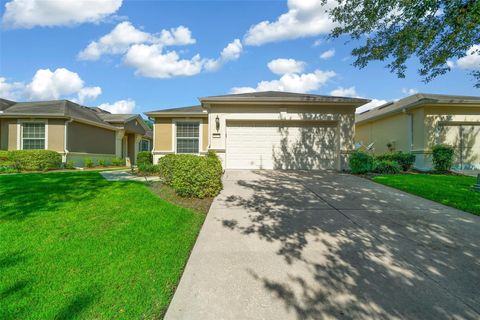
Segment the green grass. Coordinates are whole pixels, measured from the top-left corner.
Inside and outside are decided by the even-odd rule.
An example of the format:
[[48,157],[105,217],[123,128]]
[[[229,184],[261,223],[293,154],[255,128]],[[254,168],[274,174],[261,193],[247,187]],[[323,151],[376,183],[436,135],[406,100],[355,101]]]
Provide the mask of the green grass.
[[144,184],[133,182],[107,182],[96,172],[57,173],[4,175],[0,177],[0,319],[145,319],[161,318],[173,294],[205,216],[167,202],[154,195]]
[[472,186],[476,183],[476,178],[472,177],[456,175],[424,174],[403,174],[401,175],[385,175],[373,177],[373,180],[379,183],[396,188],[409,193],[417,195],[421,197],[435,201],[445,205],[475,214],[480,216],[480,192],[473,191]]

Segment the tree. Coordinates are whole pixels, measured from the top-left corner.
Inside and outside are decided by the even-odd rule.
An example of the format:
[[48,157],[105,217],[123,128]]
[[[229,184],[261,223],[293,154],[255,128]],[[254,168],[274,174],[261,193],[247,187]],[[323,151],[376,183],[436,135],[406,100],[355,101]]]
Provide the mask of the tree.
[[[428,82],[452,69],[447,62],[452,59],[458,59],[466,56],[466,52],[474,46],[480,44],[480,0],[334,0],[338,3],[329,13],[336,25],[331,33],[332,37],[337,38],[343,35],[348,35],[352,39],[359,40],[361,44],[352,50],[352,54],[355,58],[353,65],[360,68],[365,67],[369,62],[377,60],[382,61],[389,60],[387,67],[399,77],[405,77],[406,68],[406,61],[415,55],[419,60],[421,65],[418,71],[424,82]],[[480,88],[480,66],[471,72],[477,88]],[[474,54],[480,54],[479,50],[475,50]],[[325,3],[329,0],[321,0]]]

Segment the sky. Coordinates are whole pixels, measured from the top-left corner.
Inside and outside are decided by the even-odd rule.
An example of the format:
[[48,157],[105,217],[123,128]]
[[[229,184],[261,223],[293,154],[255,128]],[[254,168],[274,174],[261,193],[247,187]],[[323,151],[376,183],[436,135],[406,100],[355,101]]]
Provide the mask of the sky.
[[385,68],[386,62],[373,62],[363,69],[352,67],[351,50],[358,44],[346,38],[330,39],[328,34],[333,24],[318,0],[260,1],[213,1],[61,0],[0,0],[0,97],[17,101],[69,99],[88,106],[98,106],[114,113],[142,113],[148,111],[199,104],[198,97],[232,93],[272,90],[368,98],[373,102],[358,111],[419,92],[464,95],[480,95],[468,73],[472,70],[480,68],[480,56],[473,47],[469,55],[456,61],[449,61],[452,71],[427,84],[423,83],[417,73],[418,61],[410,59],[405,79],[400,79]]

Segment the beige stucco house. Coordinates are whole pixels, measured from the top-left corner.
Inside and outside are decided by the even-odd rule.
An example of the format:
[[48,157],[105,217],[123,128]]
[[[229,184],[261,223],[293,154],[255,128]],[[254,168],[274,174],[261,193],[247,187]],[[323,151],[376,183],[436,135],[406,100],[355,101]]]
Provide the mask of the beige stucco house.
[[46,149],[55,151],[60,153],[64,162],[72,161],[78,166],[82,166],[84,158],[89,158],[95,161],[103,159],[108,163],[115,158],[124,158],[129,162],[134,163],[138,152],[143,149],[150,150],[150,142],[152,138],[148,127],[140,116],[135,114],[113,114],[98,108],[89,108],[67,100],[32,102],[14,102],[0,98],[0,150]]
[[432,170],[431,149],[433,145],[442,143],[454,146],[456,151],[455,168],[462,170],[480,169],[480,97],[442,95],[436,94],[423,94],[419,93],[392,103],[388,103],[357,115],[355,126],[355,138],[356,142],[365,146],[373,144],[373,149],[376,154],[384,153],[390,150],[396,150],[415,153],[416,157],[415,168],[422,170]]
[[189,107],[159,110],[145,113],[154,120],[153,156],[155,164],[164,155],[174,153],[182,153],[203,154],[211,150],[218,154],[225,169],[334,169],[339,170],[345,168],[347,156],[354,148],[353,134],[355,110],[358,106],[365,104],[368,100],[363,99],[268,91],[264,92],[225,95],[200,98],[200,105]]

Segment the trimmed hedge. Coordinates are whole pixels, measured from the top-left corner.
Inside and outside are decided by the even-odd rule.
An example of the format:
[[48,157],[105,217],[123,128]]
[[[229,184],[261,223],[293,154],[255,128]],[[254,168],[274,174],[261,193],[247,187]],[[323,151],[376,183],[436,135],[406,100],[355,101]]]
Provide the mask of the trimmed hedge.
[[142,151],[137,154],[137,165],[139,166],[145,164],[152,164],[153,162],[153,157],[151,152],[149,151]]
[[221,177],[223,172],[220,160],[215,153],[209,152],[207,156],[185,155],[167,155],[159,159],[159,166],[160,175],[164,180],[166,184],[170,185],[179,196],[186,197],[194,197],[199,198],[214,197],[221,191],[222,187]]
[[112,160],[111,163],[112,166],[125,166],[126,164],[126,160],[124,159],[118,158],[116,158]]
[[62,164],[62,158],[60,154],[54,151],[46,150],[16,150],[8,152],[8,159],[13,163],[13,168],[19,171],[27,171],[46,170],[57,169],[61,168]]
[[400,164],[398,162],[389,160],[379,160],[381,161],[376,161],[374,167],[374,172],[382,174],[396,174],[400,173],[402,168]]
[[350,155],[349,160],[349,165],[352,173],[357,174],[361,174],[365,173],[370,172],[373,170],[374,166],[374,160],[373,156],[361,151],[356,151]]
[[415,155],[411,153],[406,153],[399,151],[397,152],[387,153],[382,155],[376,156],[376,159],[380,161],[384,161],[384,160],[397,162],[401,167],[402,172],[403,171],[408,171],[412,168],[414,163],[415,163]]
[[454,154],[454,149],[452,146],[441,144],[435,145],[432,149],[433,162],[435,170],[441,172],[446,172],[450,170],[453,164]]

